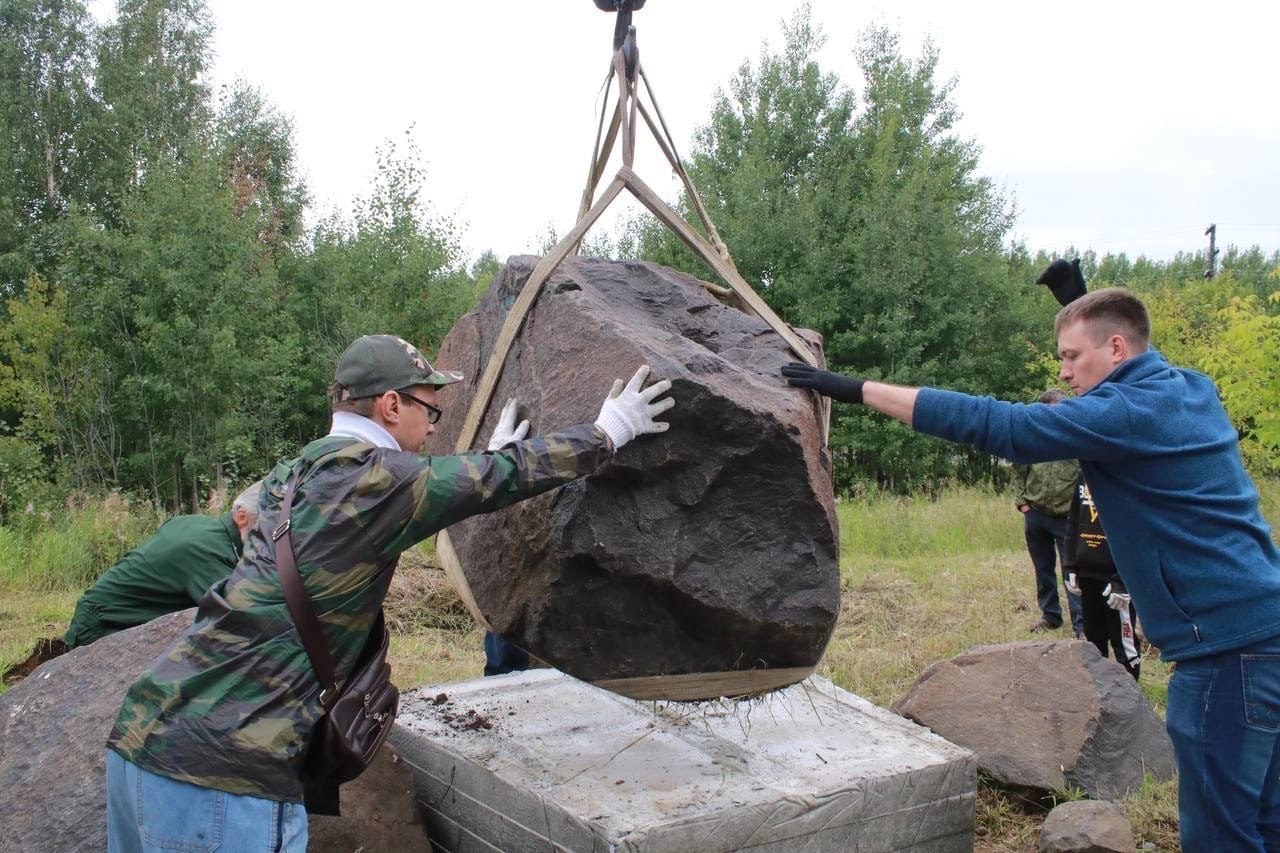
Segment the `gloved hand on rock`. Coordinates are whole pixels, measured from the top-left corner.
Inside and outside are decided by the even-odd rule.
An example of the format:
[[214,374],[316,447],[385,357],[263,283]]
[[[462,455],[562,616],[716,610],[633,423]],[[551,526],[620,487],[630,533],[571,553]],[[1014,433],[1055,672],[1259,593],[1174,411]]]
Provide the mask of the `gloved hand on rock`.
[[791,386],[812,389],[822,395],[841,402],[859,404],[863,402],[863,390],[864,380],[839,374],[799,362],[792,362],[783,366],[781,372]]
[[509,444],[522,439],[529,433],[529,420],[522,420],[517,427],[516,422],[518,407],[518,401],[514,398],[509,398],[503,408],[498,421],[488,443],[487,450],[492,451],[499,450]]
[[669,423],[655,421],[654,417],[676,405],[674,399],[669,397],[654,402],[656,398],[670,390],[672,383],[668,380],[662,380],[642,389],[643,384],[650,371],[649,365],[642,365],[624,386],[621,379],[615,380],[608,396],[603,403],[595,425],[608,435],[616,451],[639,435],[664,432],[669,428]]

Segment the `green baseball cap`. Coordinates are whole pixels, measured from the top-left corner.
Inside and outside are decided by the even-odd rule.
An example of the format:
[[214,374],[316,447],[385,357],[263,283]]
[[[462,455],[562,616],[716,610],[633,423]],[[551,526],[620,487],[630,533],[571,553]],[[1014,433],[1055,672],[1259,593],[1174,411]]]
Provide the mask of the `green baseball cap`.
[[343,353],[338,361],[335,380],[342,388],[339,401],[374,396],[390,390],[398,390],[424,384],[442,386],[461,381],[465,377],[457,372],[436,370],[413,344],[393,335],[367,335],[357,339]]

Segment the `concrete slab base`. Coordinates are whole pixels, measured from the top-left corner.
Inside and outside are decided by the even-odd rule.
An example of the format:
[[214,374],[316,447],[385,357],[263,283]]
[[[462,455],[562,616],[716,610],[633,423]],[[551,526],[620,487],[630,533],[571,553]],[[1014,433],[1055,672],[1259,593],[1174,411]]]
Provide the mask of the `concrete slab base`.
[[972,851],[975,821],[976,765],[973,754],[818,677],[756,700],[694,703],[638,702],[601,690],[552,670],[541,670],[406,691],[391,742],[412,768],[432,847],[442,851],[755,851]]

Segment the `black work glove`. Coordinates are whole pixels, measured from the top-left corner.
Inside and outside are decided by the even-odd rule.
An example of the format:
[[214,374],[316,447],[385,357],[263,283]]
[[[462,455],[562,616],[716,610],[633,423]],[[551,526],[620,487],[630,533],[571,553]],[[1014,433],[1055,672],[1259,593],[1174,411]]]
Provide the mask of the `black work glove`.
[[814,367],[804,363],[791,362],[782,368],[781,372],[791,386],[812,389],[825,396],[841,402],[859,404],[863,403],[863,390],[864,380],[846,376]]

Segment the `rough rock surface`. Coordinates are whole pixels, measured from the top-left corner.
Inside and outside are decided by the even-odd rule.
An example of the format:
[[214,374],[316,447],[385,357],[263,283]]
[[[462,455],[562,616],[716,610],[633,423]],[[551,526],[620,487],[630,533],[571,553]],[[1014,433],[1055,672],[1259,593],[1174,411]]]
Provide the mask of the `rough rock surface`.
[[[129,684],[193,621],[194,608],[167,615],[141,626],[109,636],[45,663],[0,696],[0,815],[4,815],[0,849],[30,853],[105,850],[105,742]],[[330,851],[357,850],[350,840],[360,838],[366,850],[429,849],[413,800],[411,779],[405,766],[396,766],[390,749],[383,749],[374,765],[360,778],[342,788],[342,818],[312,818],[310,849]]]
[[924,670],[906,694],[893,703],[892,710],[925,725],[952,742],[975,751],[980,768],[1004,784],[1036,795],[1077,786],[1096,799],[1116,799],[1140,786],[1145,771],[1160,779],[1171,778],[1175,769],[1172,748],[1162,721],[1156,716],[1131,676],[1116,662],[1102,658],[1090,642],[1069,640],[1049,642],[1025,642],[975,647],[951,659],[935,663]]
[[1050,811],[1041,829],[1038,845],[1040,853],[1133,853],[1136,843],[1132,826],[1122,810],[1112,802],[1082,800],[1060,804]]
[[[519,505],[453,526],[450,535],[478,606],[497,632],[569,674],[587,680],[814,665],[821,656],[839,611],[836,528],[829,459],[823,449],[815,397],[784,385],[778,369],[794,358],[783,340],[760,319],[719,303],[692,277],[651,263],[569,258],[544,287],[510,353],[474,446],[484,447],[506,398],[517,397],[536,434],[594,420],[614,378],[628,378],[640,364],[652,365],[654,377],[671,379],[677,407],[662,417],[672,425],[668,434],[638,438],[594,475]],[[452,452],[477,383],[508,311],[537,258],[510,258],[474,311],[461,318],[445,341],[437,363],[467,375],[467,382],[445,390],[445,412],[428,452]]]

